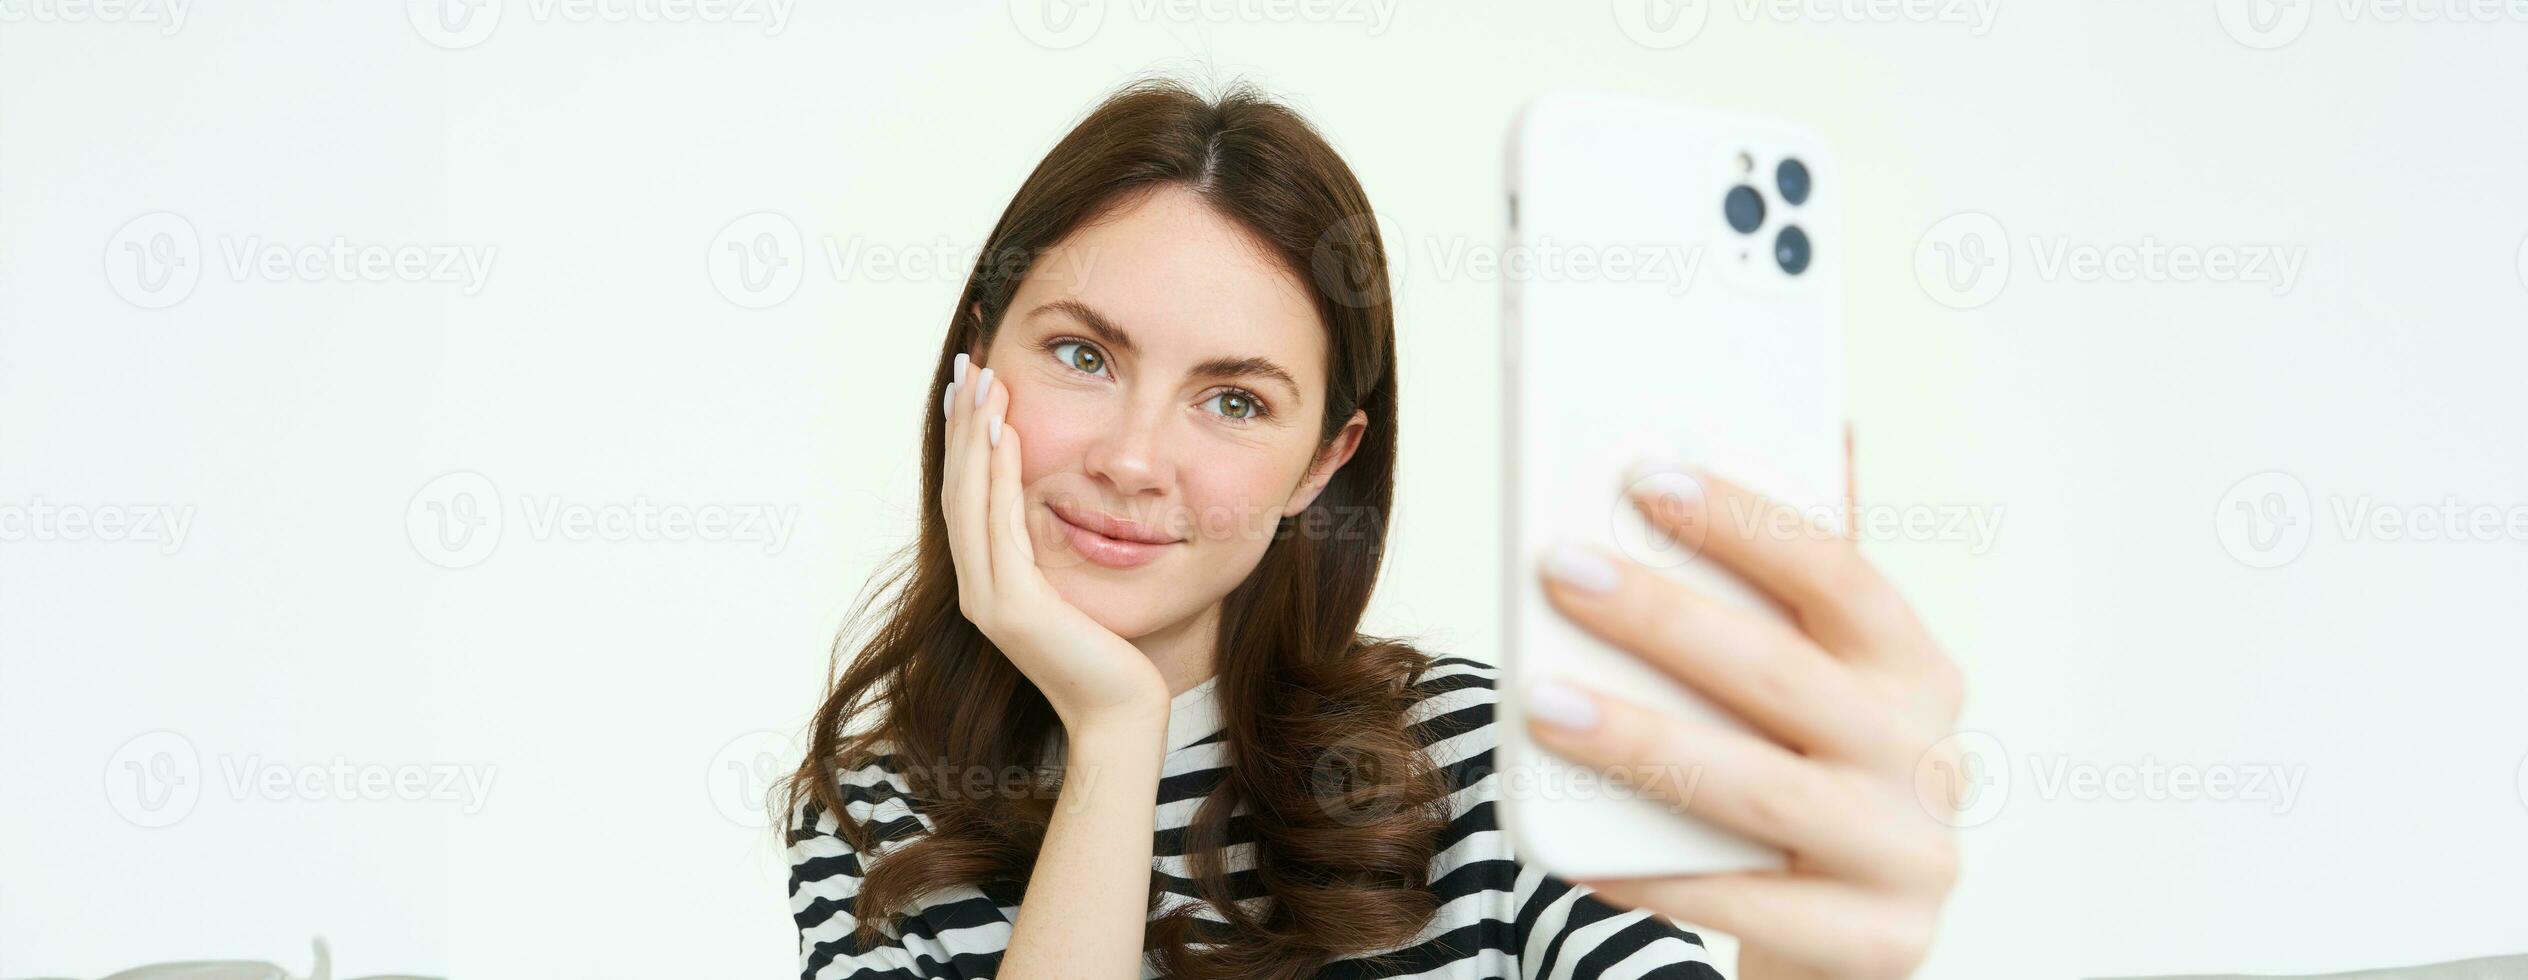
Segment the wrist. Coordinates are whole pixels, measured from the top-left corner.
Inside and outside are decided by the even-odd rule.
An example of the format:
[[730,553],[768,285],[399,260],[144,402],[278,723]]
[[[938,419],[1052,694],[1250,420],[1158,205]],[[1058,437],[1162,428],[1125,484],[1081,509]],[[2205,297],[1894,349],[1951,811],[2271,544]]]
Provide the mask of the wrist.
[[1073,713],[1060,712],[1066,736],[1077,748],[1100,747],[1129,747],[1161,744],[1169,725],[1172,707],[1167,699],[1153,702],[1137,702],[1106,707],[1095,711]]

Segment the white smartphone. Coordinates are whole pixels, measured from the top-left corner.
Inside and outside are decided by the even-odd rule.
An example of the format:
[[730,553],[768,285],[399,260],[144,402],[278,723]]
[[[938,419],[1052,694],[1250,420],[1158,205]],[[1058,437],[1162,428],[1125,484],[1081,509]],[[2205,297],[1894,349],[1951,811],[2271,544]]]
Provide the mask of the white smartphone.
[[1846,410],[1840,169],[1815,131],[1777,120],[1608,93],[1567,91],[1537,97],[1514,122],[1508,149],[1509,252],[1504,254],[1505,672],[1509,680],[1499,752],[1504,827],[1523,856],[1566,878],[1665,875],[1781,867],[1779,851],[1694,819],[1638,782],[1656,778],[1689,795],[1701,778],[1690,759],[1617,785],[1544,750],[1527,736],[1518,693],[1536,675],[1561,676],[1686,718],[1744,728],[1744,723],[1651,666],[1584,633],[1550,607],[1536,578],[1540,560],[1559,541],[1604,544],[1705,594],[1777,617],[1784,613],[1762,594],[1650,529],[1622,495],[1644,461],[1657,471],[1687,460],[1840,529],[1844,520]]

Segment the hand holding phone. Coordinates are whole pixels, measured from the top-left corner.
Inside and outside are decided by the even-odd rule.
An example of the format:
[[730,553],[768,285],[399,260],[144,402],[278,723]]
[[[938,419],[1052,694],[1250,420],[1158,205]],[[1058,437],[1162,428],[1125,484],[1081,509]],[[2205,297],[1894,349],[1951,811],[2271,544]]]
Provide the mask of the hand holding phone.
[[[1522,855],[1620,905],[1645,908],[1739,937],[1741,977],[1905,977],[1924,960],[1958,864],[1950,822],[1974,779],[1950,736],[1963,698],[1961,674],[1851,538],[1850,442],[1843,412],[1836,172],[1814,134],[1777,123],[1594,94],[1542,98],[1524,114],[1512,147],[1513,243],[1599,248],[1674,247],[1718,263],[1673,291],[1575,276],[1510,281],[1508,354],[1507,672],[1515,689],[1501,750],[1503,821]],[[1615,774],[1616,782],[1581,783],[1580,773]]]

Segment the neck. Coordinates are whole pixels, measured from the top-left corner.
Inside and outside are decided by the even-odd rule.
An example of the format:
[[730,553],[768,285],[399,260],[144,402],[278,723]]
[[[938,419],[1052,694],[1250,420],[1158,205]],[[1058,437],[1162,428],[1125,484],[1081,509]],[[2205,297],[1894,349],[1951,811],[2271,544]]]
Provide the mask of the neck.
[[1216,669],[1216,653],[1221,604],[1216,602],[1203,611],[1178,622],[1133,639],[1132,643],[1151,659],[1167,683],[1171,697],[1185,692],[1213,675]]

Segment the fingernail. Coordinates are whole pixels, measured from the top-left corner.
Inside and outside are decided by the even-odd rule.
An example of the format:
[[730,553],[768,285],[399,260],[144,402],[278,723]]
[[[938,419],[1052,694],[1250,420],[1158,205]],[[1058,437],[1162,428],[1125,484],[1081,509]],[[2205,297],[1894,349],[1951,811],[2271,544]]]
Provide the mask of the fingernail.
[[989,432],[989,445],[995,449],[1000,444],[1003,421],[1001,417],[996,416],[993,420]]
[[974,403],[979,408],[983,406],[990,390],[993,373],[993,368],[986,367],[981,370]]
[[1600,710],[1593,699],[1576,687],[1553,677],[1541,677],[1531,682],[1528,687],[1526,706],[1530,714],[1552,726],[1574,732],[1585,732],[1595,727],[1600,717]]
[[1567,586],[1589,593],[1602,593],[1613,589],[1619,582],[1619,571],[1604,555],[1578,544],[1564,543],[1554,546],[1545,557],[1542,569],[1548,577]]
[[952,381],[946,388],[943,395],[942,404],[943,417],[953,417],[952,409],[958,388],[958,382]]
[[967,372],[969,360],[969,355],[961,352],[955,356],[953,365],[952,376],[953,381],[962,382]]
[[1694,504],[1704,497],[1704,486],[1690,471],[1689,467],[1680,456],[1659,456],[1636,461],[1627,471],[1627,489],[1631,492],[1671,498],[1678,504]]

